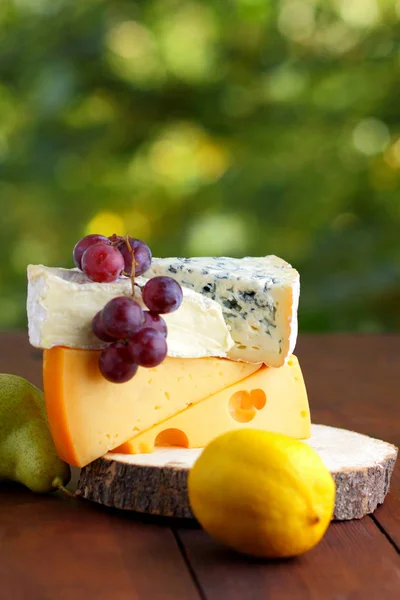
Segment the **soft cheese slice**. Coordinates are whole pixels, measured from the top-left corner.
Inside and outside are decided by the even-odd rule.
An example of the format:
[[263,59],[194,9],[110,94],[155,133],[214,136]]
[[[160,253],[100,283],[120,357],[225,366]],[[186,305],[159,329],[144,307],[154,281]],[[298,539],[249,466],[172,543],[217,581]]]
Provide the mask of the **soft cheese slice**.
[[279,369],[271,368],[264,366],[241,381],[220,391],[197,404],[192,406],[147,430],[138,434],[128,442],[112,451],[117,453],[132,454],[153,452],[155,446],[180,446],[188,448],[205,447],[212,439],[230,430],[245,428],[255,428],[284,434],[297,439],[309,439],[311,432],[311,422],[307,394],[300,366],[296,357],[292,355],[287,363]]
[[[27,305],[29,336],[31,345],[45,349],[60,345],[69,347],[95,349],[105,345],[92,333],[91,324],[93,316],[111,299],[118,295],[131,295],[131,281],[127,278],[121,278],[115,283],[96,283],[91,281],[78,269],[49,268],[41,265],[28,265],[28,292]],[[168,329],[168,355],[172,357],[189,358],[198,358],[210,356],[224,357],[233,345],[233,341],[223,317],[221,307],[215,302],[190,289],[183,288],[183,302],[178,310],[164,316]],[[141,290],[148,279],[138,277],[135,282],[135,298],[144,307],[141,298]]]
[[49,424],[59,457],[76,466],[83,466],[130,439],[134,435],[148,429],[173,415],[244,378],[256,371],[258,366],[218,358],[186,359],[167,358],[161,365],[152,369],[139,368],[137,374],[128,382],[121,384],[113,384],[104,379],[99,370],[98,363],[100,352],[95,350],[82,350],[60,347],[55,347],[44,352],[44,390]]
[[235,343],[228,355],[232,359],[253,362],[262,362],[269,366],[280,367],[294,351],[298,331],[297,316],[300,288],[299,273],[282,259],[272,255],[264,257],[227,258],[223,257],[195,258],[169,258],[153,259],[152,265],[146,276],[168,275],[186,287],[191,288],[216,301],[221,305],[226,323],[231,327],[231,333]]

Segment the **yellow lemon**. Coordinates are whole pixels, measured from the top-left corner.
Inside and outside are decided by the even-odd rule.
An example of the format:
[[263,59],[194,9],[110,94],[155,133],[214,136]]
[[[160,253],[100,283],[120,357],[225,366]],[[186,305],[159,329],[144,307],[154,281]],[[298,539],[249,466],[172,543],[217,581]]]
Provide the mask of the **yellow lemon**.
[[213,440],[204,450],[189,473],[188,484],[189,499],[195,516],[206,531],[214,538],[240,552],[253,556],[274,558],[296,556],[309,550],[321,540],[333,516],[335,496],[335,482],[317,453],[307,444],[279,434],[251,429],[245,429],[226,433]]

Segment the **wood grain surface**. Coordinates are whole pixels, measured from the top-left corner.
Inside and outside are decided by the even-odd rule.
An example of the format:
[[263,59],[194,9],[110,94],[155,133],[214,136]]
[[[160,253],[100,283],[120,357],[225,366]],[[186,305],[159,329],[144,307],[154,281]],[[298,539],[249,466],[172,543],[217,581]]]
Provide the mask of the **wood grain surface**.
[[[323,540],[314,550],[299,558],[286,561],[252,561],[223,548],[191,522],[183,528],[180,521],[164,520],[119,512],[76,500],[69,500],[59,493],[49,496],[36,496],[18,485],[0,483],[0,600],[156,600],[160,599],[329,600],[398,600],[400,596],[400,466],[398,461],[393,477],[391,490],[384,504],[374,514],[359,521],[332,524]],[[296,351],[300,360],[309,394],[313,421],[355,430],[400,445],[400,336],[301,335]],[[25,333],[2,333],[0,337],[0,371],[18,374],[41,386],[41,352],[30,347]]]

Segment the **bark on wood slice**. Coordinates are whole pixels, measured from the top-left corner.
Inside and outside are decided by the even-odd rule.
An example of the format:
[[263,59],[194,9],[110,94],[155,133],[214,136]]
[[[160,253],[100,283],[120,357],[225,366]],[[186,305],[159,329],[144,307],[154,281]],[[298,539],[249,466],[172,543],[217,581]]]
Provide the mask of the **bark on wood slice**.
[[[108,454],[82,469],[77,494],[81,497],[111,507],[155,515],[172,517],[193,518],[189,503],[187,491],[187,476],[190,468],[201,453],[201,449],[170,448],[158,448],[153,454],[132,455]],[[336,497],[334,519],[339,520],[356,519],[373,512],[378,505],[382,503],[389,490],[390,481],[397,456],[398,449],[391,444],[350,431],[321,425],[312,425],[312,438],[306,442],[317,451],[334,477],[336,485]]]

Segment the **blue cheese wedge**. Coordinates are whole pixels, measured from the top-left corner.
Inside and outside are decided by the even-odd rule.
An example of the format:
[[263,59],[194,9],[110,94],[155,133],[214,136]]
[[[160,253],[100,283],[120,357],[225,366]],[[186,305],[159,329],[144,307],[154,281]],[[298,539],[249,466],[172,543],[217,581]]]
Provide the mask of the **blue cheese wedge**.
[[278,257],[272,255],[264,257],[245,257],[241,259],[222,257],[168,258],[155,258],[145,276],[150,277],[164,275],[172,277],[183,286],[190,288],[219,303],[222,309],[225,321],[229,325],[234,342],[234,346],[228,354],[228,358],[254,363],[262,363],[274,367],[281,367],[294,351],[297,338],[298,326],[297,316],[300,288],[299,273],[286,262]]
[[[109,300],[120,295],[131,295],[131,280],[124,277],[113,283],[96,283],[91,281],[78,269],[51,268],[40,265],[28,265],[28,286],[27,307],[29,339],[33,346],[45,349],[55,346],[63,346],[86,349],[96,349],[106,346],[92,333],[91,322],[95,314],[104,307]],[[177,358],[200,358],[212,356],[225,358],[234,344],[218,303],[192,290],[183,287],[183,302],[177,311],[164,315],[168,330],[168,355]],[[145,309],[141,296],[141,291],[147,280],[141,276],[135,279],[135,298]]]

